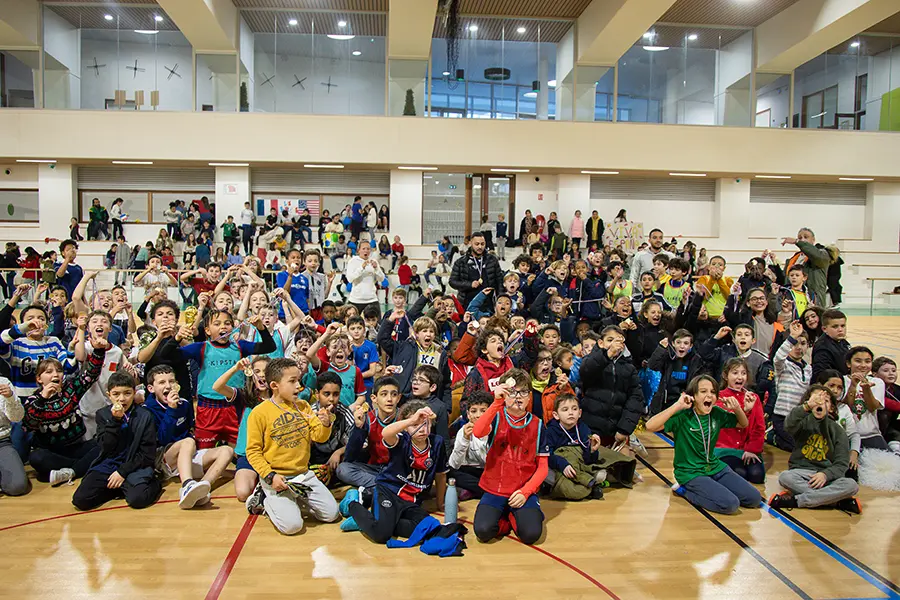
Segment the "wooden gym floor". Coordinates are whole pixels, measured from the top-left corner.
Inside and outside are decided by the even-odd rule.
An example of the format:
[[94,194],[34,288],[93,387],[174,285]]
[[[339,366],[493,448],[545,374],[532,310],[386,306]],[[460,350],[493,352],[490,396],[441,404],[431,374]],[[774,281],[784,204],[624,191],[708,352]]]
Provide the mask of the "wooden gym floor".
[[[70,503],[73,487],[37,484],[29,495],[19,498],[0,497],[0,543],[5,549],[1,598],[245,598],[262,593],[268,598],[484,598],[565,599],[588,598],[717,598],[777,599],[900,598],[900,495],[862,489],[863,515],[854,517],[834,510],[796,510],[784,513],[744,509],[735,516],[712,516],[699,511],[670,492],[672,450],[665,438],[644,434],[643,439],[651,454],[640,470],[645,480],[632,490],[611,490],[603,501],[575,503],[541,502],[546,515],[545,538],[531,548],[511,538],[480,545],[470,532],[465,557],[446,559],[425,556],[416,549],[390,549],[371,543],[357,533],[341,533],[336,525],[309,523],[303,534],[290,538],[279,535],[265,518],[250,517],[234,497],[230,482],[219,487],[209,508],[182,512],[177,507],[177,486],[169,484],[158,504],[144,511],[130,510],[121,500],[89,513],[76,513]],[[900,357],[900,317],[850,317],[851,342],[869,344],[876,353]],[[777,474],[787,466],[787,454],[766,448],[768,475],[764,495],[778,491]],[[471,522],[475,501],[460,506],[460,518]]]

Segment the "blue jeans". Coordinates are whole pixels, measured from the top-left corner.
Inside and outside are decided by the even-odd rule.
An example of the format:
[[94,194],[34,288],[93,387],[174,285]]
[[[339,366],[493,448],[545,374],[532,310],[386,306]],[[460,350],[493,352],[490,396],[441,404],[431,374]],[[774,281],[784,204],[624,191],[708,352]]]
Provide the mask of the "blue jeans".
[[747,481],[735,473],[731,468],[726,465],[725,469],[711,476],[702,476],[696,477],[683,485],[684,495],[687,500],[693,504],[709,511],[724,514],[732,514],[738,511],[739,506],[750,508],[758,508],[762,500],[760,492]]
[[301,227],[300,232],[304,239],[306,243],[312,243],[312,232],[310,227]]
[[426,282],[426,283],[430,284],[431,283],[430,276],[436,272],[436,268],[429,268],[425,271],[424,275],[424,278]]
[[373,465],[365,463],[351,462],[341,462],[338,467],[335,474],[342,483],[355,487],[363,486],[367,488],[374,488],[376,479],[378,475],[384,467],[384,465]]
[[738,475],[748,481],[755,484],[761,484],[765,482],[765,466],[763,462],[752,462],[748,464],[744,464],[743,459],[737,456],[727,455],[719,458],[724,462]]

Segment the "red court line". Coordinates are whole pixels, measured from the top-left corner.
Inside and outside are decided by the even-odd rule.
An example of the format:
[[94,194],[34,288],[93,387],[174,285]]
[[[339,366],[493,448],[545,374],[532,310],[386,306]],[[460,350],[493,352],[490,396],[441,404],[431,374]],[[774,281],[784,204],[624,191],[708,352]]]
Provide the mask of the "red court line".
[[[596,579],[564,559],[548,551],[536,546],[526,544],[514,535],[509,535],[510,539],[516,541],[522,545],[532,549],[554,560],[580,575],[598,588],[605,592],[608,596],[614,600],[621,600],[616,594]],[[464,519],[458,518],[459,522],[474,526],[472,522]],[[433,513],[439,515],[443,516],[443,513]]]
[[[53,516],[3,527],[0,527],[0,532],[35,524],[72,517],[120,509],[129,508],[127,504],[126,505],[99,508],[87,511],[76,512]],[[157,501],[154,505],[174,503],[180,501],[177,499]],[[212,500],[225,499],[236,499],[236,496],[215,496],[211,498]]]
[[206,596],[206,600],[217,600],[225,585],[250,534],[254,525],[258,518],[258,515],[248,515],[248,516],[234,543],[224,561]]

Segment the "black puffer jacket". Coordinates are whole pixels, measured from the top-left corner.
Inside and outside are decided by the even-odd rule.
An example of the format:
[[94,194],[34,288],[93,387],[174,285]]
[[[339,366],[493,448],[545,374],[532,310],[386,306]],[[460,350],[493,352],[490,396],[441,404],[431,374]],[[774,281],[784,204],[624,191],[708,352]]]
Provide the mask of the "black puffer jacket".
[[[467,253],[458,259],[453,265],[450,277],[449,284],[458,291],[458,298],[463,306],[467,307],[478,292],[486,288],[502,289],[502,269],[498,260],[495,255],[484,252],[480,258],[476,258],[471,249]],[[478,279],[482,279],[482,284],[477,288],[473,289],[471,284]]]
[[583,360],[580,370],[580,376],[584,393],[582,404],[582,418],[592,432],[604,437],[610,437],[618,433],[629,435],[633,432],[644,409],[644,400],[637,370],[632,362],[621,355],[614,360],[609,358],[605,349],[597,346],[595,350]]

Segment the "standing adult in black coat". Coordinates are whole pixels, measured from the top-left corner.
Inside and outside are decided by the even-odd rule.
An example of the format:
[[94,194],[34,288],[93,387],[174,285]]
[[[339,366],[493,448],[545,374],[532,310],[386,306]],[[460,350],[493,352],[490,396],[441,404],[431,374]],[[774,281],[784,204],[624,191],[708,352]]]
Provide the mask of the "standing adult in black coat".
[[478,231],[472,234],[470,240],[470,247],[466,254],[459,259],[453,264],[449,284],[458,291],[458,298],[462,306],[466,307],[479,291],[486,288],[501,289],[502,283],[502,269],[496,256],[486,252],[486,241],[482,232]]

